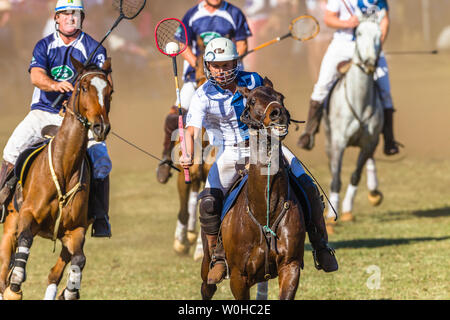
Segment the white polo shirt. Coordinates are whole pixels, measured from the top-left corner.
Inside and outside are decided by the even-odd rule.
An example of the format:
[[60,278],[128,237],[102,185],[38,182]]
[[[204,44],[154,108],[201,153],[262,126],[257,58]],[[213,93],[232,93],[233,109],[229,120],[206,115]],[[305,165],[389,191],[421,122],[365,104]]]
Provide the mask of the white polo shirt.
[[[246,100],[237,90],[235,94],[228,90],[224,90],[218,86],[213,85],[209,80],[197,89],[191,101],[186,120],[186,127],[190,126],[198,128],[205,127],[211,144],[217,146],[223,145],[230,146],[248,139],[248,127],[239,120],[246,104]],[[237,76],[237,80],[238,86],[246,87],[251,90],[256,87],[263,85],[263,79],[256,73],[252,73],[240,71]]]

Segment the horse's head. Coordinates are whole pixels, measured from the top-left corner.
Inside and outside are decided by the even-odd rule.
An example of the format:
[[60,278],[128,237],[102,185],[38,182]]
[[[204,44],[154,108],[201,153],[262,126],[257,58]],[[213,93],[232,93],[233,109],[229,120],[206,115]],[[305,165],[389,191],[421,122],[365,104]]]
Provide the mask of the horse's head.
[[264,80],[264,85],[253,89],[253,90],[243,87],[238,88],[239,92],[246,98],[246,106],[241,116],[241,121],[248,126],[250,130],[260,130],[260,132],[265,132],[267,135],[276,136],[283,138],[287,135],[290,122],[290,115],[284,104],[284,96],[280,93],[274,90],[272,82],[266,77]]
[[382,32],[380,27],[380,23],[386,14],[386,11],[384,10],[371,12],[367,14],[363,14],[358,9],[357,16],[360,22],[359,26],[355,30],[356,39],[355,42],[356,44],[355,55],[353,59],[356,64],[361,67],[364,72],[369,73],[375,72],[379,56],[381,52],[381,40]]
[[110,124],[108,115],[110,110],[110,103],[112,98],[113,88],[108,78],[108,76],[111,71],[111,58],[107,59],[101,68],[93,64],[84,67],[82,63],[72,57],[70,58],[78,74],[73,93],[68,106],[73,112],[79,121],[87,128],[91,130],[96,141],[101,141],[105,140],[110,130]]

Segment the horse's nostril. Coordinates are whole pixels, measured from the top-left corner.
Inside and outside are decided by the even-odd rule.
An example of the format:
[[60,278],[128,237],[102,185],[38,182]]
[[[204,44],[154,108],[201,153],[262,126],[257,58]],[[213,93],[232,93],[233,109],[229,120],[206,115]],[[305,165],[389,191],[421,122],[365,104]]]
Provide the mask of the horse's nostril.
[[102,131],[102,125],[99,123],[93,125],[93,130],[95,134],[100,135]]
[[280,110],[281,109],[275,109],[273,110],[272,110],[269,116],[271,120],[275,120],[279,118],[281,113]]

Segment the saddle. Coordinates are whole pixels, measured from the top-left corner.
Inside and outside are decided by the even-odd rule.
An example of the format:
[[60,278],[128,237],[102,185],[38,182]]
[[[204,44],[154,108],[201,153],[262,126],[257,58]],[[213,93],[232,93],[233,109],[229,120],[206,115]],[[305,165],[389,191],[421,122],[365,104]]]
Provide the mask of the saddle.
[[[223,220],[234,204],[247,182],[248,178],[248,170],[242,165],[236,165],[236,169],[237,169],[240,176],[234,184],[227,193],[225,197],[223,202],[223,206],[221,214],[221,222]],[[289,182],[300,204],[305,215],[305,221],[306,225],[308,225],[312,215],[311,206],[308,198],[305,192],[294,175],[291,170],[287,170],[289,178]]]
[[[14,170],[14,174],[16,178],[18,183],[16,184],[14,200],[13,204],[16,211],[19,212],[21,207],[23,203],[23,186],[29,170],[33,162],[49,143],[56,134],[58,130],[58,126],[51,125],[43,128],[41,133],[44,138],[28,148],[20,154],[16,162]],[[88,168],[91,173],[92,170],[92,164],[90,159],[86,153],[85,158]],[[92,189],[93,179],[92,174],[90,183]],[[4,221],[0,221],[1,224]]]

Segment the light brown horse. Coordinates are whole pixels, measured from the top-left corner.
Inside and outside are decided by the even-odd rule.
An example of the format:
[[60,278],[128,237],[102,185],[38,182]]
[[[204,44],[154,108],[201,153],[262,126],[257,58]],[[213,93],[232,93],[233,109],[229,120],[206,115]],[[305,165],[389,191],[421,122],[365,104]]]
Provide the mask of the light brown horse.
[[[282,159],[281,141],[286,134],[290,121],[290,116],[283,103],[284,97],[273,89],[272,83],[266,78],[263,86],[250,90],[243,88],[238,89],[247,100],[247,104],[241,116],[241,121],[249,126],[250,136],[250,162],[247,182],[233,205],[222,221],[221,234],[227,261],[231,290],[235,299],[249,300],[250,296],[250,288],[255,284],[279,276],[279,299],[294,299],[299,282],[300,270],[303,265],[305,230],[304,216],[299,202],[290,186],[287,170]],[[216,285],[207,285],[207,275],[211,259],[205,241],[201,275],[203,280],[201,291],[203,299],[211,299],[216,289]],[[266,195],[270,195],[268,209]],[[265,155],[258,153],[261,149]]]
[[78,74],[74,87],[74,91],[68,102],[64,119],[56,135],[31,164],[22,186],[23,202],[18,213],[11,202],[8,206],[9,214],[5,221],[1,247],[0,289],[4,299],[22,300],[21,284],[26,280],[26,265],[33,239],[37,235],[54,240],[59,239],[63,246],[55,266],[51,269],[48,279],[48,286],[45,299],[54,299],[66,265],[71,262],[67,285],[60,295],[59,299],[79,299],[79,291],[81,283],[81,274],[86,262],[86,258],[83,252],[86,231],[93,220],[88,218],[88,203],[90,188],[90,170],[85,160],[88,138],[88,131],[91,130],[96,141],[104,141],[110,131],[109,114],[111,96],[113,91],[112,85],[108,78],[112,61],[108,58],[101,69],[94,65],[84,67],[82,63],[71,57],[72,62]]

